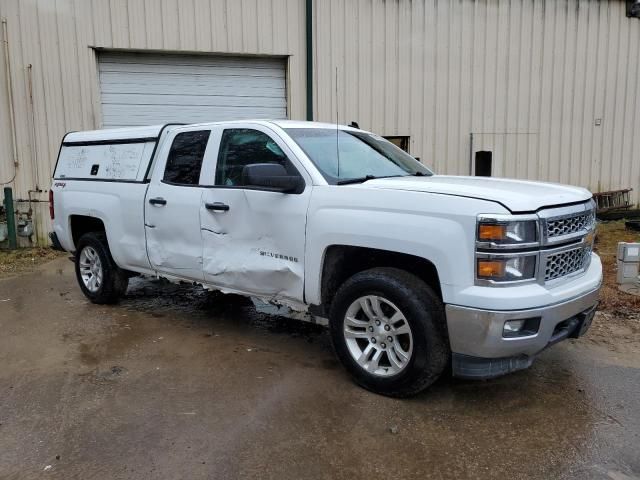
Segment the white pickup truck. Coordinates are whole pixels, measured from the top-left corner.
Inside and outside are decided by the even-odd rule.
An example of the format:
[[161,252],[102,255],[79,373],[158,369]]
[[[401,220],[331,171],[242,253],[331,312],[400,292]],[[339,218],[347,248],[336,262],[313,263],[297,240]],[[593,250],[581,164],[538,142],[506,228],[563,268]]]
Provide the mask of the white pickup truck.
[[594,202],[586,189],[553,184],[499,179],[435,175],[414,158],[375,134],[345,126],[293,121],[241,121],[192,125],[173,125],[68,133],[62,141],[51,190],[52,242],[75,255],[77,279],[84,294],[94,303],[112,303],[125,293],[130,276],[140,274],[199,283],[208,289],[251,296],[327,319],[337,356],[356,381],[369,390],[392,396],[407,396],[425,389],[447,370],[463,378],[489,378],[529,367],[538,352],[561,340],[582,335],[592,323],[603,273],[599,257],[592,252],[595,223]]

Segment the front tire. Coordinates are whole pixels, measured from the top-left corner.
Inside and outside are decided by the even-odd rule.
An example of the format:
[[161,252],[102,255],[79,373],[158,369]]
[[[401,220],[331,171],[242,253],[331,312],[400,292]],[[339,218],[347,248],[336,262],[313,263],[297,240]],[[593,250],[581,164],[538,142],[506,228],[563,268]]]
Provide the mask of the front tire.
[[92,302],[98,304],[115,304],[126,292],[128,284],[128,275],[116,265],[109,250],[106,235],[101,232],[91,232],[82,236],[78,242],[75,259],[75,268],[77,280],[84,295]]
[[416,276],[405,271],[393,268],[375,268],[355,274],[340,287],[332,303],[330,314],[330,329],[335,350],[341,362],[360,386],[377,393],[394,397],[405,397],[417,394],[432,385],[441,375],[449,363],[450,355],[443,304],[430,287]]

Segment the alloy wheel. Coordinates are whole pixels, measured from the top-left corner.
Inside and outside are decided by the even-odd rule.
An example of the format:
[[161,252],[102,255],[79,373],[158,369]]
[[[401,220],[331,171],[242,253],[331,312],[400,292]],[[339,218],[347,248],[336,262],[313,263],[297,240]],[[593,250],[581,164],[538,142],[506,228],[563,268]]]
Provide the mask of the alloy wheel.
[[79,264],[81,277],[85,287],[92,293],[96,293],[101,287],[103,280],[103,273],[102,264],[99,256],[95,249],[91,246],[87,246],[81,251],[80,255]]
[[371,374],[384,377],[398,374],[409,364],[413,351],[413,338],[410,326],[401,310],[390,301],[383,297],[375,295],[367,295],[359,298],[350,305],[345,314],[343,332],[347,347],[352,357],[361,368]]

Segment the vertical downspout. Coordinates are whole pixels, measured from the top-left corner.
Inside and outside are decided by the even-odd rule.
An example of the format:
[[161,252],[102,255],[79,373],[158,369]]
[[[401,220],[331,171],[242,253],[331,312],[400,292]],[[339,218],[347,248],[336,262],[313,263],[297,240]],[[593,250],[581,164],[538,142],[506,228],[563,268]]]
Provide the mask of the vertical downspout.
[[306,82],[306,104],[307,120],[312,122],[314,118],[313,109],[313,0],[306,0]]
[[0,185],[3,185],[11,183],[15,180],[17,173],[18,161],[17,138],[15,122],[14,100],[13,97],[12,76],[9,50],[8,31],[7,21],[5,17],[1,19],[2,27],[2,38],[4,50],[4,55],[6,78],[7,96],[8,100],[9,114],[11,134],[14,172],[13,176],[8,181],[0,180]]
[[39,182],[39,171],[36,135],[35,112],[35,108],[33,94],[33,79],[32,75],[33,67],[30,63],[27,67],[28,93],[31,121],[31,127],[32,157],[35,191],[40,191]]
[[17,247],[16,224],[15,221],[15,209],[13,199],[13,193],[11,187],[4,187],[4,202],[6,215],[8,236],[8,244],[10,250],[15,250]]
[[474,175],[473,168],[473,159],[474,151],[473,153],[474,147],[474,136],[472,131],[470,134],[470,147],[469,168],[469,175],[472,176]]

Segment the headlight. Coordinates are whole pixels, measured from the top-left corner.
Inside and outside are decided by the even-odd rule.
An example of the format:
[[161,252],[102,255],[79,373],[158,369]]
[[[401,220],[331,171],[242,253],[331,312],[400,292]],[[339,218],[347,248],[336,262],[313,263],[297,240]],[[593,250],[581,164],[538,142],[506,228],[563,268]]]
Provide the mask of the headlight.
[[478,216],[476,231],[476,263],[475,268],[477,285],[502,286],[536,281],[539,257],[540,237],[540,227],[539,218],[536,214],[514,215],[492,214],[484,214]]
[[538,222],[535,220],[513,220],[501,219],[498,217],[482,217],[478,218],[477,239],[479,246],[494,247],[510,247],[514,248],[537,245],[538,240]]
[[478,254],[476,270],[476,275],[478,279],[492,282],[513,282],[531,280],[536,277],[536,268],[537,254],[507,256],[487,255]]

